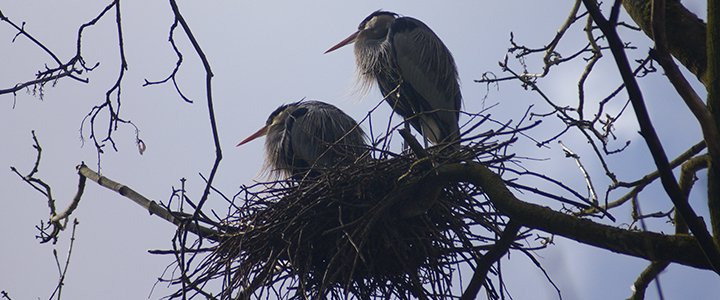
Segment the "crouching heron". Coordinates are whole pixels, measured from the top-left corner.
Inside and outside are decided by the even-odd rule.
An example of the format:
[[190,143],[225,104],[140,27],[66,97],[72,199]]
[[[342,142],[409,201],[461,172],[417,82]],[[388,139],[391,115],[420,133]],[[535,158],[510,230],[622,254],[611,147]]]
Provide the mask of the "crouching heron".
[[242,145],[261,136],[266,136],[265,147],[265,168],[269,168],[271,172],[278,172],[282,175],[291,176],[298,181],[306,177],[316,177],[322,169],[338,165],[345,165],[355,162],[367,149],[365,141],[366,135],[355,120],[333,105],[318,101],[301,101],[280,106],[269,117],[264,127],[241,142],[237,146]]

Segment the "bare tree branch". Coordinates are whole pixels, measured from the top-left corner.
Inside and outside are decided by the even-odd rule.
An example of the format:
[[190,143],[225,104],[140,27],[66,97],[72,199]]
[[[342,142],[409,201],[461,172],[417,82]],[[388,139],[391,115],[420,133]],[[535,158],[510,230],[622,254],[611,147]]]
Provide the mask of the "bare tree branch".
[[650,282],[652,282],[670,263],[666,261],[653,261],[641,274],[638,278],[633,285],[633,295],[627,300],[640,300],[644,299],[645,291]]
[[[713,166],[720,162],[720,137],[715,119],[708,108],[687,81],[675,64],[668,50],[665,26],[665,0],[653,0],[652,19],[653,38],[656,48],[649,53],[657,60],[664,69],[666,75],[697,120],[700,125],[710,158],[708,189],[708,201],[711,214],[711,222],[715,238],[716,244],[720,245],[720,202],[717,198],[720,194],[715,192],[720,176],[716,176],[719,171]],[[708,60],[709,66],[706,78],[709,82],[708,89],[708,104],[712,103],[712,99],[718,91],[713,83],[716,69],[720,75],[720,68],[713,67],[712,62],[716,60],[711,50],[712,43],[708,43]],[[710,21],[708,25],[708,42],[712,35],[714,22]],[[708,13],[712,12],[709,6]],[[717,38],[720,39],[720,33]]]
[[467,300],[476,299],[477,294],[486,281],[487,274],[493,264],[494,264],[504,256],[510,248],[516,238],[521,225],[511,219],[502,234],[500,239],[478,262],[470,282],[460,298],[460,300]]
[[154,214],[178,226],[184,226],[187,230],[205,238],[213,240],[221,240],[221,234],[215,230],[204,227],[192,222],[188,222],[187,216],[170,211],[159,205],[154,201],[148,199],[125,185],[118,183],[91,170],[86,165],[82,164],[77,166],[77,171],[80,176],[86,177],[102,186],[112,190],[142,206],[152,214]]
[[69,247],[64,267],[60,265],[60,260],[57,253],[57,250],[53,250],[54,255],[56,263],[60,277],[57,284],[55,289],[49,299],[53,299],[56,293],[57,295],[57,299],[61,299],[62,288],[65,284],[66,275],[68,270],[73,247],[75,239],[76,228],[79,223],[77,219],[74,219],[73,222],[72,233]]
[[651,122],[639,87],[630,69],[628,61],[624,51],[623,44],[615,29],[615,24],[605,19],[599,10],[598,4],[592,0],[583,0],[587,9],[593,17],[596,23],[606,36],[622,78],[626,85],[626,89],[631,100],[643,136],[658,168],[663,186],[676,208],[683,216],[688,223],[689,227],[698,240],[706,256],[716,273],[720,273],[720,253],[717,248],[703,221],[698,217],[681,192],[669,165],[667,157]]
[[[720,139],[716,137],[720,129],[720,86],[720,44],[720,5],[715,1],[708,1],[707,16],[708,21],[707,28],[707,45],[708,69],[705,77],[707,80],[707,105],[710,112],[713,124],[703,116],[701,123],[703,133],[708,144],[710,159],[708,167],[708,203],[712,227],[716,245],[720,246]],[[715,125],[711,128],[705,128],[712,125]],[[715,151],[711,151],[711,145]]]
[[193,101],[187,97],[181,92],[176,80],[176,76],[182,64],[183,60],[183,55],[177,47],[174,37],[174,32],[177,27],[178,23],[177,17],[171,26],[169,36],[169,40],[175,53],[178,58],[177,62],[175,67],[169,76],[162,80],[156,81],[148,81],[146,78],[144,86],[154,85],[166,83],[168,80],[172,80],[174,86],[176,90],[183,100],[189,103],[193,103]]
[[[86,71],[92,71],[97,65],[93,67],[87,67],[84,62],[78,51],[74,57],[70,59],[67,63],[63,63],[51,50],[24,30],[24,22],[22,27],[18,26],[7,17],[0,10],[0,20],[9,24],[18,31],[16,37],[22,35],[29,39],[49,55],[57,63],[58,67],[52,68],[45,67],[46,71],[39,71],[36,75],[36,79],[17,84],[11,88],[5,89],[0,89],[0,95],[10,93],[14,93],[25,88],[32,86],[36,87],[40,97],[42,99],[44,85],[50,82],[55,82],[64,77],[69,77],[84,83],[88,82],[87,78],[84,79],[76,77]],[[75,68],[78,62],[82,68]],[[80,41],[78,38],[78,46]]]
[[212,168],[204,191],[201,199],[198,204],[195,214],[196,218],[209,195],[211,187],[221,160],[222,160],[222,152],[215,117],[212,93],[212,81],[213,73],[209,61],[201,48],[199,43],[193,34],[189,26],[180,12],[179,8],[175,0],[171,0],[170,3],[176,19],[180,24],[194,48],[197,54],[203,63],[206,74],[206,95],[209,117],[214,143],[216,155],[215,161]]
[[[34,144],[33,146],[37,153],[36,159],[33,168],[28,175],[23,176],[15,167],[11,167],[11,171],[18,175],[22,179],[36,190],[42,194],[47,198],[51,218],[46,225],[42,220],[40,225],[36,225],[36,228],[40,231],[40,235],[36,237],[41,239],[41,243],[46,243],[52,240],[55,244],[57,241],[57,237],[60,231],[64,230],[68,220],[66,218],[64,224],[59,221],[63,219],[55,219],[56,213],[56,209],[55,200],[52,195],[52,190],[49,184],[46,183],[41,179],[34,176],[38,173],[42,154],[42,148],[33,130],[32,132]],[[76,206],[71,203],[64,213],[68,216]],[[81,188],[84,187],[84,181],[80,179],[78,194],[82,194]],[[51,226],[54,227],[50,233],[46,232]]]
[[[660,173],[657,170],[644,176],[640,179],[629,183],[623,182],[619,182],[610,187],[607,191],[608,195],[611,191],[621,187],[634,187],[631,191],[611,203],[606,203],[606,205],[601,208],[608,209],[620,206],[640,193],[644,188],[655,180],[660,177]],[[670,162],[670,167],[673,169],[687,161],[705,148],[705,141],[702,140]],[[590,214],[595,213],[595,209],[590,209],[582,213],[584,214]],[[606,201],[608,196],[606,194]]]
[[615,252],[642,258],[653,261],[669,261],[702,269],[712,270],[712,265],[704,254],[703,250],[695,237],[687,235],[670,236],[651,232],[637,232],[618,228],[601,224],[555,211],[549,208],[521,201],[514,196],[507,188],[502,178],[481,164],[475,163],[458,164],[446,165],[439,167],[437,177],[445,180],[471,183],[476,186],[481,187],[495,207],[502,213],[526,227],[537,229],[572,239],[576,241]]

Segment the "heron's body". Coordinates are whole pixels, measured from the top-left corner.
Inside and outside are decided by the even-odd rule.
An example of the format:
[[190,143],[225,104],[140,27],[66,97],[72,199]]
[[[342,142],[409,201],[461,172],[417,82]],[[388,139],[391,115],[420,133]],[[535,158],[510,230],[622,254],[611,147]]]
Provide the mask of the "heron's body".
[[392,12],[376,11],[365,19],[358,27],[358,31],[328,51],[332,51],[354,41],[356,61],[360,78],[366,84],[376,81],[383,95],[390,106],[427,139],[434,144],[447,143],[456,143],[459,139],[459,129],[458,122],[462,96],[460,92],[457,69],[449,51],[432,30],[419,20],[408,17],[399,17]]
[[316,176],[320,170],[340,164],[351,164],[367,150],[365,142],[365,134],[356,121],[333,105],[318,101],[302,101],[280,106],[271,114],[263,128],[242,142],[238,146],[263,135],[267,135],[265,146],[266,167],[299,180],[309,173],[310,178]]

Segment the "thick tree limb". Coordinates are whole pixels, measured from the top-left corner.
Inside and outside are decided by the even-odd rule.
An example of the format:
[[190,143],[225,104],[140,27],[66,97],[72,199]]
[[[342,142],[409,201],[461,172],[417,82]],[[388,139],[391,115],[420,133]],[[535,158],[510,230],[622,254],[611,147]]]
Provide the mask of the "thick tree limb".
[[537,229],[578,241],[582,243],[619,253],[633,256],[653,261],[668,261],[702,269],[712,270],[712,266],[704,254],[695,237],[687,235],[670,236],[656,233],[631,231],[596,223],[587,219],[582,219],[555,211],[549,208],[524,202],[516,198],[507,188],[502,178],[479,163],[465,163],[440,166],[438,170],[438,178],[451,181],[468,182],[482,188],[490,200],[499,211],[526,227]]
[[[717,132],[720,131],[720,85],[720,48],[720,5],[717,1],[707,0],[708,7],[707,44],[708,66],[706,77],[706,85],[708,93],[707,98],[707,105],[715,125],[713,129]],[[708,202],[711,221],[715,242],[720,248],[720,154],[716,153],[710,152],[710,160],[708,166]],[[720,138],[713,141],[715,144],[720,143]],[[708,147],[710,151],[710,142],[708,139]],[[706,130],[703,126],[703,134]]]
[[[707,66],[706,43],[706,24],[694,14],[688,10],[678,0],[668,0],[666,4],[666,28],[668,49],[670,53],[702,82],[708,87],[706,75]],[[653,38],[651,21],[652,9],[652,0],[626,0],[621,2],[626,11],[648,37]]]
[[[682,74],[670,55],[668,48],[666,34],[666,18],[664,12],[665,0],[653,0],[652,23],[653,35],[655,42],[655,49],[651,51],[651,55],[663,68],[667,77],[700,124],[709,153],[713,158],[720,154],[720,139],[716,128],[715,121],[708,108],[703,101],[690,85]],[[708,86],[709,91],[713,86]]]
[[[708,201],[712,227],[716,243],[720,237],[720,202],[718,188],[720,178],[717,174],[717,168],[713,168],[713,162],[720,162],[720,141],[716,120],[710,110],[689,84],[675,64],[668,50],[666,34],[665,0],[653,0],[652,17],[652,35],[655,42],[655,49],[650,51],[653,58],[658,61],[663,68],[667,77],[698,121],[701,127],[704,139],[707,145],[710,159],[708,187]],[[714,66],[715,58],[712,41],[714,22],[709,18],[707,36],[707,48],[708,67],[705,78],[708,92],[708,104],[715,102],[711,100],[720,92],[716,86],[715,73],[720,70]],[[710,1],[710,7],[714,1]]]

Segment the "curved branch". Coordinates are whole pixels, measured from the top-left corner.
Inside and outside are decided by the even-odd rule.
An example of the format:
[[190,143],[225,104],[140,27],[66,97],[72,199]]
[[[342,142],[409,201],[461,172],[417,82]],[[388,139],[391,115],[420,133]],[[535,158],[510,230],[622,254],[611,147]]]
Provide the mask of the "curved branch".
[[503,232],[500,239],[479,261],[472,278],[466,290],[460,298],[460,300],[466,300],[475,299],[478,292],[485,282],[488,272],[493,264],[499,260],[505,255],[516,238],[520,228],[520,224],[511,219],[507,226]]
[[439,166],[437,178],[452,181],[467,182],[482,188],[495,207],[502,213],[526,227],[537,229],[578,241],[582,243],[619,253],[633,256],[653,261],[669,261],[697,268],[712,270],[712,266],[708,260],[695,237],[688,235],[671,236],[650,232],[639,232],[622,229],[597,223],[558,212],[551,209],[519,200],[508,190],[502,178],[480,163],[466,163]]
[[216,158],[209,176],[207,182],[205,189],[196,209],[195,216],[196,218],[199,214],[202,207],[207,199],[218,168],[219,164],[222,159],[222,152],[215,118],[212,94],[212,77],[214,76],[208,60],[199,43],[195,37],[186,21],[180,12],[177,4],[175,0],[171,0],[170,3],[176,19],[179,22],[202,62],[206,73],[206,94],[209,117],[214,143],[216,154]]
[[666,261],[654,261],[645,269],[634,283],[633,285],[634,289],[634,294],[627,300],[640,300],[644,299],[646,289],[650,282],[656,279],[656,278],[670,263]]

